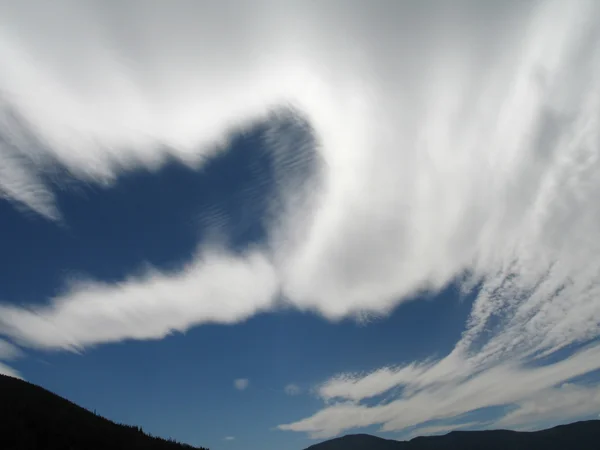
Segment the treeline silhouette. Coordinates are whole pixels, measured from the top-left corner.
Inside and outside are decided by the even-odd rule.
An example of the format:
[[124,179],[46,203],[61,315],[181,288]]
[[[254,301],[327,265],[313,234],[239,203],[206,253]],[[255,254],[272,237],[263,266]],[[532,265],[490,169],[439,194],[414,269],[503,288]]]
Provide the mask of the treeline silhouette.
[[126,450],[209,450],[204,447],[194,447],[170,438],[166,439],[144,432],[141,427],[115,423],[95,413],[77,405],[36,385],[11,377],[0,375],[0,450],[103,450],[107,449]]

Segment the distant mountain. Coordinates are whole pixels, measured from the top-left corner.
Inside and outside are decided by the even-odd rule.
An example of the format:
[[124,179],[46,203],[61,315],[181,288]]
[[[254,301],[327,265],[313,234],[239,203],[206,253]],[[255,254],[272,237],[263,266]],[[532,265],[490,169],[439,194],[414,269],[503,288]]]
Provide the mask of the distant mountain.
[[196,447],[148,435],[138,427],[116,424],[40,387],[12,377],[0,375],[0,450],[113,450],[192,450]]
[[533,432],[520,432],[504,430],[478,431],[454,431],[442,436],[417,437],[409,441],[399,441],[389,440],[365,434],[349,435],[327,441],[309,447],[305,450],[572,450],[600,450],[600,420],[592,420],[563,425],[545,430]]
[[[145,434],[139,427],[117,424],[40,387],[18,379],[0,375],[0,450],[113,450],[193,450],[197,447]],[[519,432],[504,430],[480,431],[454,431],[442,436],[418,437],[408,441],[388,440],[366,434],[348,435],[314,445],[305,450],[565,450],[600,450],[600,420],[592,420],[554,427],[550,429],[534,432]]]
[[337,438],[314,445],[310,446],[305,450],[364,450],[368,449],[379,450],[403,450],[406,442],[385,439],[367,434],[354,434]]

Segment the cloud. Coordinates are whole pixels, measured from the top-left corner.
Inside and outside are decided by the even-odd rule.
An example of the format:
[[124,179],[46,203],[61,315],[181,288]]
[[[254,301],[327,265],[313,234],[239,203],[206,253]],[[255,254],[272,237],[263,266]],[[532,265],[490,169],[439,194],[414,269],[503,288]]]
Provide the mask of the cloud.
[[10,376],[16,378],[22,379],[21,375],[17,371],[6,365],[0,362],[0,375],[5,375]]
[[321,397],[326,400],[338,398],[353,400],[360,400],[376,396],[385,393],[394,387],[412,380],[419,374],[424,373],[428,368],[427,364],[417,367],[413,364],[408,366],[400,368],[382,368],[363,377],[350,374],[341,374],[325,382],[318,388],[318,392]]
[[248,388],[249,384],[249,380],[245,378],[242,378],[234,380],[234,387],[238,390],[242,391]]
[[11,376],[17,378],[22,378],[20,374],[17,371],[1,362],[3,360],[12,360],[18,358],[22,356],[22,352],[19,348],[12,344],[4,340],[0,339],[0,374],[5,375]]
[[286,385],[284,389],[284,391],[287,395],[294,396],[298,395],[301,393],[301,389],[297,384],[291,383],[287,385]]
[[[316,438],[331,437],[350,429],[380,424],[382,431],[401,431],[415,426],[417,435],[426,422],[454,418],[479,409],[494,406],[511,406],[516,409],[500,418],[494,425],[500,427],[535,426],[553,420],[557,422],[579,417],[594,411],[599,407],[597,396],[593,393],[584,401],[576,401],[597,390],[597,386],[569,385],[556,389],[567,381],[600,370],[600,343],[590,346],[554,363],[533,365],[531,361],[525,361],[519,358],[529,352],[513,353],[507,358],[498,359],[485,358],[484,352],[469,354],[460,350],[466,339],[470,339],[468,331],[450,355],[418,371],[413,371],[407,376],[406,367],[396,369],[383,368],[365,376],[337,376],[325,383],[319,392],[326,401],[331,399],[331,393],[335,392],[335,400],[313,415],[294,423],[279,425],[280,430],[306,431]],[[390,401],[379,402],[374,406],[368,406],[360,401],[387,391],[393,387],[402,388]],[[390,375],[399,374],[394,385],[389,382]],[[366,390],[364,386],[371,386],[371,391]],[[551,406],[562,404],[563,408]]]
[[19,357],[23,354],[21,350],[16,346],[0,338],[0,359],[5,360],[11,360]]
[[150,270],[139,276],[132,277],[116,285],[92,281],[75,283],[62,295],[52,300],[50,304],[26,309],[8,305],[0,306],[0,333],[8,335],[21,344],[38,348],[79,350],[98,343],[120,341],[126,339],[153,339],[162,338],[176,331],[182,332],[194,325],[205,323],[234,323],[251,316],[258,311],[272,308],[276,299],[277,282],[272,265],[261,253],[252,251],[236,256],[215,249],[202,254],[181,270],[173,274]]
[[600,386],[594,385],[581,386],[569,383],[537,392],[521,401],[516,409],[505,415],[495,425],[499,427],[515,427],[528,430],[535,429],[539,423],[556,425],[565,421],[593,415],[600,410]]
[[223,439],[227,441],[231,441],[235,440],[235,437],[234,436],[228,436]]
[[[196,167],[226,144],[229,131],[261,122],[276,105],[291,104],[306,116],[316,140],[321,164],[318,182],[310,179],[299,197],[282,176],[280,187],[285,200],[270,222],[268,244],[241,255],[205,248],[182,270],[166,273],[152,271],[111,284],[94,281],[76,284],[43,305],[0,307],[0,333],[30,347],[78,349],[105,342],[157,338],[207,322],[232,323],[282,304],[316,312],[332,320],[365,313],[383,314],[420,293],[433,293],[459,277],[466,292],[475,287],[478,293],[463,336],[446,358],[384,368],[366,376],[342,375],[326,382],[319,389],[328,406],[313,416],[281,427],[325,436],[368,423],[381,423],[385,429],[397,429],[503,402],[519,406],[531,396],[593,369],[594,346],[564,359],[564,353],[596,339],[600,329],[600,210],[597,199],[600,194],[600,7],[595,1],[459,2],[450,8],[440,3],[383,2],[367,6],[357,1],[262,3],[232,8],[225,1],[211,6],[173,1],[149,9],[141,2],[114,3],[22,2],[0,6],[0,60],[11,61],[0,76],[0,168],[0,194],[48,218],[61,217],[52,192],[60,186],[54,174],[58,167],[89,183],[117,183],[121,173],[136,167],[158,167],[170,156]],[[293,156],[295,143],[275,133],[269,151]],[[367,407],[363,400],[397,388],[401,396],[388,403]],[[549,355],[558,361],[538,366]],[[497,391],[505,381],[506,397]]]
[[[6,130],[0,125],[0,200],[4,199],[13,202],[22,209],[24,205],[34,212],[51,220],[60,220],[60,213],[55,205],[55,200],[54,195],[44,183],[40,176],[30,169],[32,165],[31,161],[21,155],[2,138]],[[0,124],[3,122],[0,116]]]
[[[218,149],[232,128],[260,121],[274,105],[292,104],[306,115],[317,138],[324,173],[310,208],[298,208],[289,188],[287,202],[271,225],[269,246],[264,257],[274,262],[281,293],[294,308],[314,310],[331,319],[367,312],[384,313],[422,290],[437,290],[467,270],[480,278],[506,269],[511,263],[529,285],[558,260],[568,269],[556,274],[560,282],[596,260],[595,220],[599,210],[591,205],[599,189],[597,143],[597,32],[593,25],[599,9],[594,2],[577,1],[566,4],[550,1],[526,6],[517,1],[497,5],[462,2],[448,20],[441,8],[426,8],[390,3],[367,9],[361,2],[334,2],[317,8],[300,1],[281,8],[269,2],[258,4],[251,12],[219,3],[195,13],[200,4],[164,5],[151,10],[133,1],[126,6],[92,2],[68,8],[63,3],[4,6],[1,54],[13,62],[0,81],[8,102],[43,145],[23,145],[33,138],[12,139],[32,177],[18,185],[29,186],[58,163],[77,177],[97,183],[118,182],[118,175],[132,167],[160,165],[169,155],[196,166]],[[96,19],[99,15],[113,18],[113,29]],[[51,200],[51,186],[47,184],[48,195],[39,197],[41,203]],[[337,38],[353,35],[351,46]],[[293,152],[293,145],[280,142],[284,151]],[[583,285],[596,278],[590,269]],[[213,23],[227,23],[226,31]],[[123,292],[114,285],[114,296]]]

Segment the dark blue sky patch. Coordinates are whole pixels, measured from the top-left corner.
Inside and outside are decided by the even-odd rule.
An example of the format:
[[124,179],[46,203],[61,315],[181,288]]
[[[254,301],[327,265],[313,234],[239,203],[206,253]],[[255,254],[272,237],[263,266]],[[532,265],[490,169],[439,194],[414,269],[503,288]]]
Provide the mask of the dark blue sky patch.
[[[33,214],[24,214],[9,202],[0,200],[0,222],[2,226],[2,242],[0,248],[0,301],[21,304],[40,303],[60,293],[69,279],[88,278],[114,283],[131,274],[139,273],[149,265],[162,270],[173,270],[190,261],[201,243],[213,237],[215,229],[232,251],[242,251],[251,244],[260,245],[267,237],[267,222],[278,208],[279,186],[288,178],[292,183],[305,178],[317,167],[314,145],[299,145],[303,142],[312,142],[306,122],[293,112],[273,114],[270,121],[231,136],[228,146],[196,170],[174,160],[169,161],[156,171],[136,170],[120,175],[115,185],[107,186],[89,184],[66,178],[62,180],[62,187],[55,191],[58,206],[64,219],[64,225],[53,223]],[[273,134],[286,131],[296,138],[281,144],[274,150]]]

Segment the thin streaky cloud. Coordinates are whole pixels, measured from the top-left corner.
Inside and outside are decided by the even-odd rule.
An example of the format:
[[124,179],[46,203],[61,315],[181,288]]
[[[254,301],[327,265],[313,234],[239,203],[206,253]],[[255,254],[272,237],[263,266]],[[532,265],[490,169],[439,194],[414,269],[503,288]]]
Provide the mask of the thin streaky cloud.
[[23,356],[23,353],[18,347],[11,343],[0,338],[0,360],[11,360]]
[[16,378],[22,379],[22,377],[19,372],[8,366],[0,362],[0,375],[5,375]]
[[171,274],[149,269],[141,276],[132,277],[117,285],[95,282],[78,282],[71,286],[66,293],[52,300],[50,304],[26,309],[10,305],[0,305],[0,333],[9,335],[18,343],[31,347],[46,349],[59,348],[77,350],[103,342],[114,342],[126,339],[156,339],[165,337],[175,331],[184,331],[192,326],[204,323],[234,323],[254,315],[257,311],[272,309],[277,289],[277,282],[272,265],[260,252],[251,251],[241,255],[232,255],[214,248],[198,256],[194,262],[175,274]]

